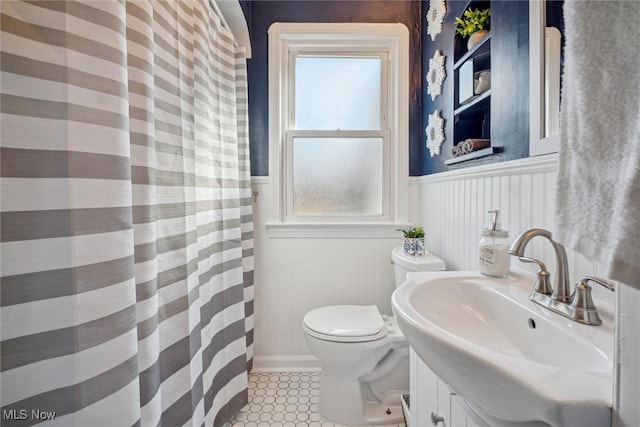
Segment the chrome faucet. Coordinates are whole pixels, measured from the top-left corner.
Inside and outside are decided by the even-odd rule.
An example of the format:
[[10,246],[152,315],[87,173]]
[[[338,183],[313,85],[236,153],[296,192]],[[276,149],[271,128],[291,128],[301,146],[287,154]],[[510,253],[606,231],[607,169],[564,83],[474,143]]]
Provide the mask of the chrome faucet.
[[568,264],[565,248],[560,244],[552,240],[552,235],[549,231],[538,228],[534,228],[521,233],[515,240],[509,250],[510,254],[516,256],[523,262],[536,262],[541,268],[541,273],[547,272],[543,262],[532,258],[524,257],[524,252],[527,245],[531,239],[537,236],[542,236],[549,240],[555,252],[557,265],[556,272],[555,281],[551,297],[555,301],[566,303],[570,302],[571,298],[571,290],[569,281]]
[[[534,287],[530,295],[530,300],[568,318],[578,322],[590,325],[600,325],[602,322],[591,297],[591,288],[587,282],[593,282],[603,286],[610,291],[614,291],[614,285],[606,280],[592,277],[585,277],[575,286],[575,292],[571,293],[569,279],[567,258],[565,248],[560,244],[552,239],[552,235],[549,231],[535,227],[522,233],[515,240],[509,250],[510,254],[518,257],[520,261],[535,263],[540,267]],[[524,256],[525,249],[530,240],[537,236],[542,236],[549,240],[555,252],[557,263],[555,282],[553,288],[549,283],[549,273],[542,261]]]

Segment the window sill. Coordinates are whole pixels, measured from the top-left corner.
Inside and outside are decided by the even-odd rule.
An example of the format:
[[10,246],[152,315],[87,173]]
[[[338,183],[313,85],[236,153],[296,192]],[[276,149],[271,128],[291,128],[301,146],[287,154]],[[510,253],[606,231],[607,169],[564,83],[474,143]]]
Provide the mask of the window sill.
[[275,223],[266,223],[268,237],[273,238],[381,238],[396,239],[401,237],[401,234],[396,230],[412,226],[408,223],[392,223],[388,222],[382,223],[319,223],[291,222],[279,222]]

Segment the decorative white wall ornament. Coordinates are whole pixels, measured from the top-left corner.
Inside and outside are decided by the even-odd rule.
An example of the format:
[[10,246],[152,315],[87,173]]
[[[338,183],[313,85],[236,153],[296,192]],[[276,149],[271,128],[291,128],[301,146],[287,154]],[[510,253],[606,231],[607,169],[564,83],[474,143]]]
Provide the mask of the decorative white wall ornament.
[[428,124],[425,130],[427,141],[426,145],[430,152],[430,156],[433,157],[440,154],[441,148],[445,138],[444,131],[444,121],[439,110],[435,110],[434,113],[430,114],[428,120]]
[[426,76],[427,84],[427,93],[431,95],[432,100],[442,93],[442,88],[446,73],[444,65],[446,56],[445,58],[438,49],[429,61],[429,69]]
[[427,32],[431,37],[432,41],[435,41],[436,37],[442,30],[442,26],[444,18],[446,11],[445,0],[431,0],[429,8],[426,15],[427,25],[428,23]]

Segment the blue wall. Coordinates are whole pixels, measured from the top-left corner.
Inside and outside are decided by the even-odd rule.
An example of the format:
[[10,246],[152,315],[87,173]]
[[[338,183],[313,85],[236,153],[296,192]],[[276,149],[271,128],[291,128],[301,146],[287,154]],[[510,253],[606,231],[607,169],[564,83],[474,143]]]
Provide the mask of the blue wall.
[[[437,49],[446,57],[445,63],[446,77],[444,81],[442,94],[433,101],[426,91],[426,81],[423,92],[423,117],[422,130],[427,126],[428,118],[436,109],[440,109],[445,122],[445,141],[442,146],[440,155],[431,158],[428,148],[423,150],[423,175],[483,164],[528,157],[529,145],[529,6],[528,0],[491,0],[491,7],[491,142],[493,147],[499,147],[501,151],[496,155],[449,166],[443,162],[453,157],[451,153],[453,145],[454,51],[455,17],[461,15],[469,3],[469,0],[446,0],[447,9],[442,30],[434,42],[426,32],[427,24],[423,15],[422,53],[423,71],[427,74],[429,61]],[[428,9],[428,1],[424,1],[422,6],[425,13]],[[423,131],[423,146],[426,146],[426,137]]]
[[[442,31],[433,42],[426,32],[427,25],[425,15],[429,5],[428,1],[395,0],[383,1],[373,0],[337,1],[333,0],[265,1],[240,0],[248,22],[252,45],[253,58],[248,61],[251,170],[253,176],[267,176],[269,171],[268,120],[268,29],[273,22],[345,22],[404,23],[410,31],[410,80],[409,165],[410,176],[418,176],[481,164],[515,159],[528,156],[529,115],[529,79],[528,0],[491,0],[492,20],[491,36],[492,58],[491,133],[492,145],[500,147],[501,152],[493,156],[447,167],[443,162],[450,158],[453,144],[453,58],[454,18],[460,15],[470,1],[466,0],[446,0],[447,10]],[[447,75],[443,87],[443,93],[433,101],[426,93],[426,82],[423,84],[429,61],[436,49],[447,57],[445,64]],[[445,120],[445,141],[439,156],[430,157],[424,132],[429,116],[436,109],[440,109]]]
[[409,148],[410,163],[409,167],[411,175],[422,175],[422,163],[423,129],[421,122],[422,111],[421,102],[422,80],[421,59],[421,3],[417,1],[398,0],[384,1],[315,1],[241,1],[249,26],[253,56],[248,62],[251,171],[253,176],[268,176],[269,153],[268,142],[268,43],[267,31],[273,22],[336,22],[401,23],[406,25],[410,33],[410,73],[411,77],[410,98]]

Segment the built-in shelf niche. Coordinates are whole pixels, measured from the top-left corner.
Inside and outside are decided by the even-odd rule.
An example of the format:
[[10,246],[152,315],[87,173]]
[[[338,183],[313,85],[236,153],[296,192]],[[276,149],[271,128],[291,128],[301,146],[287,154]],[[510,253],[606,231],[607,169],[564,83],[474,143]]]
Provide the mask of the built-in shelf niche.
[[[480,71],[491,71],[491,31],[481,41],[470,49],[467,49],[468,38],[464,38],[456,33],[453,40],[454,63],[453,67],[454,87],[453,142],[454,146],[467,139],[491,139],[491,89],[477,95],[474,92],[474,79]],[[499,150],[494,147],[489,147],[477,151],[448,159],[445,164],[450,165],[496,154]],[[483,1],[471,0],[464,10],[473,9],[483,9],[490,8],[490,1]]]

